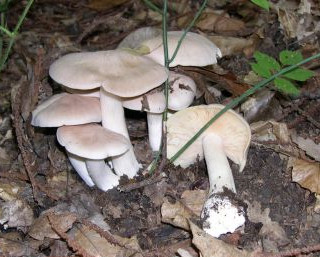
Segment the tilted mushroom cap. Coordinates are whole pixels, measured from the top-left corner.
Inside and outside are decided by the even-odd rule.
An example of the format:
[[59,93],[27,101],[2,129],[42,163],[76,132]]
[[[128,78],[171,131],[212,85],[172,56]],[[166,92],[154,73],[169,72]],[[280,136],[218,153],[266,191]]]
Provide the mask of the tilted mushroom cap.
[[57,82],[71,88],[87,90],[102,86],[108,92],[115,95],[123,97],[131,97],[140,95],[162,84],[168,78],[168,71],[162,66],[149,58],[142,56],[123,50],[110,50],[108,51],[103,51],[79,53],[74,53],[68,54],[58,59],[50,66],[49,73],[52,78]]
[[176,111],[181,110],[187,108],[193,101],[196,94],[197,87],[193,79],[187,76],[174,72],[170,72],[169,81],[170,85],[171,84],[169,93],[170,95],[168,101],[168,109]]
[[[251,137],[250,127],[242,117],[232,110],[229,110],[220,117],[207,129],[202,134],[196,141],[189,146],[186,150],[174,163],[175,165],[179,165],[184,168],[187,167],[196,161],[198,154],[202,160],[203,158],[202,139],[211,132],[217,135],[222,139],[224,151],[228,158],[240,166],[240,172],[244,168]],[[217,104],[213,104],[211,105],[207,105],[190,107],[174,114],[167,120],[167,157],[170,158],[193,136],[213,117],[225,107]]]
[[63,94],[58,94],[51,97],[39,105],[37,107],[32,113],[32,119],[31,123],[33,126],[48,127],[57,127],[65,125],[73,125],[89,123],[94,122],[101,122],[101,112],[99,99],[94,97],[87,97],[79,95],[70,94],[66,93],[61,93]]
[[142,27],[132,32],[123,39],[119,44],[117,48],[130,48],[134,49],[139,47],[143,41],[153,38],[162,34],[162,30],[154,27]]
[[[217,63],[217,57],[221,57],[221,52],[219,48],[212,42],[208,39],[201,35],[192,32],[188,32],[182,43],[180,47],[177,55],[174,60],[170,64],[170,68],[178,65],[187,66],[205,66]],[[148,47],[150,52],[147,56],[159,63],[164,64],[163,46],[162,39],[162,35],[158,36],[142,42],[141,47]],[[183,34],[183,31],[172,31],[167,33],[168,45],[168,50],[169,58],[171,58],[178,44],[179,40]]]
[[78,156],[89,159],[96,160],[101,160],[106,158],[110,156],[115,156],[120,155],[127,151],[131,145],[129,141],[123,136],[117,133],[111,131],[99,125],[95,124],[84,124],[86,125],[72,126],[65,126],[58,128],[57,133],[57,139],[60,144],[65,147],[67,151]]
[[[195,96],[196,88],[196,84],[190,77],[170,71],[169,76],[169,83],[170,87],[169,92],[168,109],[177,111],[188,107],[192,102]],[[160,113],[164,112],[165,108],[166,102],[163,90],[157,89],[147,93],[142,96],[131,98],[125,98],[122,103],[124,107],[133,110],[144,111],[154,113]]]

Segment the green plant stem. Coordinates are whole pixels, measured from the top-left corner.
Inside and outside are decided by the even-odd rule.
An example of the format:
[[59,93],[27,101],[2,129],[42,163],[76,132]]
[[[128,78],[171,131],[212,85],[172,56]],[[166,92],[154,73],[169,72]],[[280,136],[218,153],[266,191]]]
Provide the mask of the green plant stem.
[[[168,49],[167,30],[167,17],[168,5],[168,1],[166,0],[164,0],[163,3],[162,23],[163,40],[164,58],[164,64],[166,69],[169,70],[169,58]],[[166,122],[167,120],[168,107],[169,93],[169,86],[168,77],[167,80],[165,82],[165,86],[164,90],[165,96],[166,106],[165,110],[163,114],[163,121]]]
[[4,27],[0,26],[0,30],[9,36],[10,38],[14,36],[14,34],[10,31]]
[[150,1],[148,0],[143,0],[146,5],[151,9],[161,14],[162,14],[162,12],[160,8],[159,8],[154,4]]
[[194,25],[197,20],[203,11],[208,1],[209,0],[204,0],[200,8],[197,12],[193,19],[190,23],[186,29],[185,29],[183,34],[179,40],[176,48],[170,60],[169,59],[169,64],[173,61],[176,56],[181,45],[186,35]]
[[[29,0],[23,12],[20,16],[18,21],[14,29],[11,33],[10,39],[8,44],[3,55],[1,55],[0,64],[0,72],[2,71],[11,51],[11,50],[17,34],[28,12],[34,1],[35,0]],[[1,28],[5,29],[4,27]],[[3,29],[2,31],[4,31]]]
[[298,63],[294,65],[292,65],[283,69],[269,78],[264,80],[257,84],[253,87],[248,90],[228,104],[218,113],[206,123],[206,125],[201,128],[183,147],[172,157],[168,160],[172,163],[173,162],[192,144],[197,138],[221,116],[230,109],[234,108],[236,106],[243,100],[265,86],[276,78],[298,67],[310,61],[315,59],[320,58],[320,53],[319,53],[315,55],[305,59]]

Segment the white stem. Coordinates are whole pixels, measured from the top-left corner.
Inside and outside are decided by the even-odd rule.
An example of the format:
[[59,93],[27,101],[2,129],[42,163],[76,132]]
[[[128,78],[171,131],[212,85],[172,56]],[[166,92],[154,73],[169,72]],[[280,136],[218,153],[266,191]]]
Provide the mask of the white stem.
[[115,187],[119,184],[119,181],[120,177],[114,174],[110,168],[106,164],[104,160],[92,160],[86,159],[86,164],[89,174],[91,177],[96,186],[100,189],[104,191],[106,191]]
[[148,111],[147,115],[148,131],[149,138],[149,142],[150,146],[153,151],[159,151],[160,149],[162,137],[163,123],[163,118],[162,113],[149,113]]
[[94,183],[89,175],[84,158],[74,155],[68,152],[67,153],[68,157],[71,164],[78,174],[87,185],[91,187],[94,186]]
[[[100,92],[100,97],[102,117],[102,126],[113,131],[123,135],[130,140],[126,124],[124,114],[124,110],[120,98],[107,92],[101,87]],[[113,167],[117,175],[126,175],[130,178],[133,178],[137,173],[140,167],[139,163],[136,159],[132,145],[129,150],[125,153],[119,156],[112,158]]]
[[223,194],[221,195],[217,194],[224,191],[224,187],[236,193],[234,181],[231,169],[223,148],[222,138],[214,134],[205,136],[202,141],[203,145],[204,154],[207,166],[210,185],[210,189],[208,197],[204,205],[201,215],[203,222],[203,229],[209,234],[215,237],[219,237],[221,235],[229,232],[233,233],[236,229],[245,223],[245,214],[242,207],[235,206],[229,196]]
[[225,153],[223,148],[222,139],[218,136],[214,134],[209,134],[203,138],[203,144],[204,156],[206,161],[208,172],[210,186],[210,190],[209,195],[213,193],[223,192],[223,187],[227,188],[235,193],[236,193],[236,189],[231,169]]

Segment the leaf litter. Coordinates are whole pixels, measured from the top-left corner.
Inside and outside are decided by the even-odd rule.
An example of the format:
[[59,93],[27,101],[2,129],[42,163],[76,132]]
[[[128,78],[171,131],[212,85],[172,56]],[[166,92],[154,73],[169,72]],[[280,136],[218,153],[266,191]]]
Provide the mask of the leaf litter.
[[[301,86],[302,94],[296,98],[289,98],[269,88],[271,95],[267,100],[258,94],[251,105],[258,110],[251,115],[250,119],[261,123],[256,127],[259,132],[249,151],[247,166],[242,174],[238,174],[236,165],[232,165],[239,198],[247,202],[248,214],[246,226],[239,231],[220,240],[209,237],[198,227],[200,223],[199,214],[208,185],[205,163],[199,162],[184,170],[178,167],[166,166],[162,171],[166,175],[153,182],[151,176],[141,175],[134,181],[123,178],[122,185],[129,185],[151,178],[144,186],[127,192],[120,192],[115,189],[104,193],[85,186],[75,175],[62,150],[55,142],[55,130],[49,129],[32,130],[29,125],[29,115],[38,100],[43,100],[62,89],[48,78],[48,68],[52,60],[70,51],[112,49],[131,31],[142,26],[160,26],[159,17],[139,1],[71,1],[67,3],[47,0],[35,4],[22,30],[21,39],[17,40],[6,70],[0,81],[0,151],[1,213],[0,254],[7,256],[48,256],[71,255],[94,256],[99,252],[100,256],[172,256],[178,254],[182,256],[247,256],[268,256],[265,252],[274,252],[306,247],[312,250],[312,245],[319,244],[320,230],[319,200],[314,192],[318,192],[319,167],[317,149],[320,141],[319,114],[316,81],[318,74]],[[197,73],[206,88],[215,87],[221,94],[209,100],[226,103],[250,85],[244,79],[249,72],[252,55],[256,49],[275,57],[284,49],[299,49],[304,57],[319,51],[319,43],[311,36],[318,31],[318,15],[313,2],[301,1],[297,7],[297,1],[278,1],[279,11],[263,12],[251,3],[231,3],[227,1],[213,1],[193,30],[217,40],[231,43],[222,51],[227,55],[218,62],[227,73],[220,74],[209,66],[208,71],[184,70]],[[146,168],[152,159],[152,153],[147,149],[145,115],[128,112],[129,131],[140,160]],[[188,12],[199,6],[196,1],[170,1],[170,29],[182,29],[191,16]],[[15,24],[21,5],[14,2],[8,16],[8,26]],[[307,67],[318,73],[318,61]],[[200,96],[195,103],[200,104],[205,102],[204,96]],[[212,6],[216,7],[221,12],[212,12]],[[308,256],[320,256],[316,251]],[[29,100],[21,96],[32,96]],[[160,7],[162,1],[155,1]]]

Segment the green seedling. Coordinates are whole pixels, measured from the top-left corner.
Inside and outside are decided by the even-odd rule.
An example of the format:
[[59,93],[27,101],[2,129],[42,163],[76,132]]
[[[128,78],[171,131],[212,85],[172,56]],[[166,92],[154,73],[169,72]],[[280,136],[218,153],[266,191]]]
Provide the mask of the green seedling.
[[[13,30],[11,31],[6,27],[5,13],[8,8],[9,2],[11,1],[6,0],[1,4],[0,5],[0,71],[2,71],[8,58],[14,43],[15,39],[22,24],[26,17],[26,16],[34,1],[35,0],[29,0],[22,14],[21,14],[17,23]],[[5,36],[8,37],[8,41],[5,49],[3,49],[4,45],[4,40]]]
[[251,0],[251,2],[264,9],[268,11],[269,11],[270,4],[268,0]]
[[[301,53],[296,51],[283,50],[285,51],[280,52],[279,57],[280,62],[268,55],[258,51],[254,53],[255,63],[251,63],[251,67],[254,72],[261,77],[267,79],[287,66],[294,65],[302,61],[303,57]],[[295,82],[303,82],[310,78],[314,75],[314,72],[303,68],[298,67],[294,69],[285,73],[279,77],[274,79],[274,84],[277,89],[282,92],[294,96],[299,96],[300,91]]]

